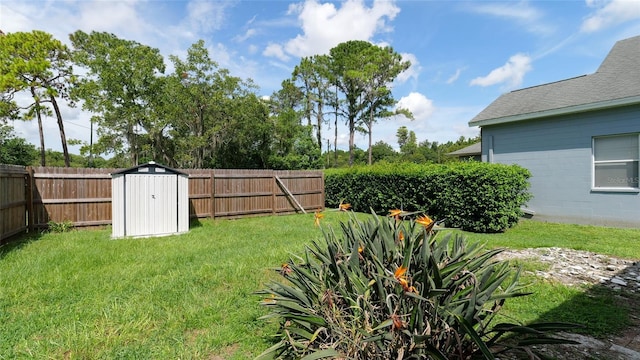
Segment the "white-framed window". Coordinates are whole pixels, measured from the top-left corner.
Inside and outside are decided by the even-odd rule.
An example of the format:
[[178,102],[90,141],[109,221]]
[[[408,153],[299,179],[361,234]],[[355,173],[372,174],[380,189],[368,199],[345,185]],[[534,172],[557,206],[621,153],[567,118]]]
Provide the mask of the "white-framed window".
[[628,134],[594,137],[592,141],[593,161],[593,188],[599,190],[640,190],[639,186],[640,134],[639,133]]

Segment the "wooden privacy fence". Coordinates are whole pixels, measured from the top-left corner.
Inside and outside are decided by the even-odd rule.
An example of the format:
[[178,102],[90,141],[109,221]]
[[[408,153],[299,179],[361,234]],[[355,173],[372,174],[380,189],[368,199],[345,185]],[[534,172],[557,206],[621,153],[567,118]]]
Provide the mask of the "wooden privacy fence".
[[29,201],[27,201],[29,190],[27,186],[28,180],[28,173],[25,168],[20,166],[0,165],[0,243],[6,238],[25,231],[28,225],[26,215],[27,217]]
[[[0,240],[29,229],[45,228],[50,221],[59,223],[69,221],[76,227],[98,226],[111,224],[111,173],[122,169],[104,169],[0,166]],[[180,169],[189,175],[189,202],[191,218],[228,218],[313,211],[324,208],[324,177],[322,171],[229,170],[209,169]]]

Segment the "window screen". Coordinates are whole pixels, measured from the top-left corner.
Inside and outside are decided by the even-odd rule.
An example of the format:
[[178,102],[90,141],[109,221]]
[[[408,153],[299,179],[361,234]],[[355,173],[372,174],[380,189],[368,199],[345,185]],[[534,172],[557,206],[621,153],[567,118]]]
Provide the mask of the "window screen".
[[639,188],[639,168],[638,164],[640,155],[639,142],[639,134],[624,135],[601,137],[597,137],[593,139],[594,172],[594,188]]

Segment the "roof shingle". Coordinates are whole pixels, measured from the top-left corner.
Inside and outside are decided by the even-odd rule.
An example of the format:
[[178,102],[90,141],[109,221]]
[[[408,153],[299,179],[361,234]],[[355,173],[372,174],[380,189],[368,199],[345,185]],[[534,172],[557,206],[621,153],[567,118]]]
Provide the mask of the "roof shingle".
[[469,126],[481,126],[530,119],[620,105],[626,105],[640,102],[640,35],[617,42],[595,73],[546,84],[513,91],[502,95],[476,116],[469,122]]

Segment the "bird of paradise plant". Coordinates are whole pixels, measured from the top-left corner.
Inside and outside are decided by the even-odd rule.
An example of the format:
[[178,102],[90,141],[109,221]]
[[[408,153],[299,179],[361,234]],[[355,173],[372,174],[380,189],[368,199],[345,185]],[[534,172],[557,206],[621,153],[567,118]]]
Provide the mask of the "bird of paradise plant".
[[[389,217],[372,216],[368,221],[362,221],[353,216],[341,226],[341,236],[331,229],[323,229],[324,239],[312,242],[301,257],[289,260],[286,267],[275,268],[286,280],[272,283],[258,293],[266,296],[262,304],[270,310],[264,319],[275,318],[279,324],[275,344],[257,358],[262,359],[310,359],[333,358],[358,360],[371,359],[494,359],[496,354],[508,351],[534,352],[528,346],[532,344],[570,342],[548,334],[553,331],[574,328],[572,324],[495,324],[497,314],[507,299],[527,295],[519,284],[519,271],[506,262],[494,259],[501,249],[486,250],[479,243],[467,243],[461,234],[449,232],[443,235],[432,219],[425,215],[413,220],[396,220],[403,212],[391,211]],[[505,334],[517,335],[506,341]]]

